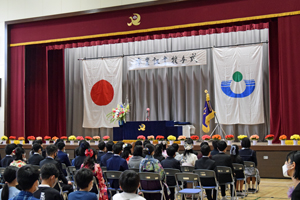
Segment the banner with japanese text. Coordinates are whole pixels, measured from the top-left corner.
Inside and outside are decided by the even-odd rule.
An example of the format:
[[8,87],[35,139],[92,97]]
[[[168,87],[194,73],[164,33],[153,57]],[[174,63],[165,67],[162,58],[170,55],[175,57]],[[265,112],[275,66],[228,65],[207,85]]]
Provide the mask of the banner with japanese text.
[[134,70],[153,69],[157,68],[176,67],[186,66],[205,65],[207,64],[207,51],[205,50],[195,50],[193,51],[186,51],[167,53],[153,54],[149,54],[133,56],[128,56],[127,58],[127,62],[128,70]]

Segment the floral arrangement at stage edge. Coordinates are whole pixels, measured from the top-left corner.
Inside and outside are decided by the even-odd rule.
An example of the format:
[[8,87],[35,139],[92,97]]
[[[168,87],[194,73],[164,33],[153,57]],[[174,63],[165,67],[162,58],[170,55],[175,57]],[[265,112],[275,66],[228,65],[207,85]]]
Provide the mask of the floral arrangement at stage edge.
[[190,138],[195,141],[199,140],[199,136],[195,135],[192,135]]
[[18,137],[19,142],[20,141],[24,141],[26,139],[23,137]]
[[44,139],[40,136],[36,137],[36,140],[40,140]]
[[181,135],[181,137],[180,135],[177,139],[180,141],[185,141],[186,140],[186,136]]
[[52,141],[54,141],[54,142],[58,139],[60,139],[58,137],[54,136],[53,138],[52,136]]
[[80,141],[85,139],[81,136],[77,136],[76,138],[79,142]]
[[164,140],[164,136],[160,135],[157,135],[156,137],[156,141],[157,140],[161,141]]
[[295,134],[291,136],[290,139],[293,140],[300,140],[300,136],[297,134]]
[[105,141],[109,141],[110,139],[110,137],[108,136],[104,136],[103,139]]
[[49,136],[45,136],[44,139],[46,141],[50,141],[51,139],[51,137]]
[[212,138],[208,135],[203,135],[202,138],[203,141],[208,141]]
[[76,140],[76,136],[72,135],[68,137],[69,142],[70,141],[72,141]]
[[172,135],[169,135],[167,138],[168,141],[175,141],[176,139],[176,137]]
[[93,139],[92,137],[88,136],[87,137],[86,135],[85,140],[89,141]]
[[154,140],[154,136],[152,135],[148,136],[147,137],[147,138],[149,141],[153,141]]
[[279,140],[287,140],[287,136],[285,135],[281,135],[279,138]]
[[113,108],[112,111],[113,112],[108,113],[106,117],[108,118],[112,118],[110,119],[110,123],[112,123],[116,121],[118,121],[126,123],[126,116],[129,111],[129,105],[128,103],[125,107],[125,104],[119,104],[118,103],[117,108]]
[[241,140],[248,137],[247,135],[239,135],[238,138],[238,140],[242,141]]
[[93,140],[96,141],[100,141],[101,137],[100,139],[100,136],[93,136]]
[[141,135],[140,134],[137,138],[138,141],[144,141],[146,139],[145,136]]
[[67,136],[61,136],[60,140],[61,139],[65,141],[69,140],[68,139]]
[[30,141],[34,141],[35,139],[35,137],[33,136],[29,136],[26,138]]
[[7,141],[8,139],[8,137],[6,136],[2,136],[1,139],[3,141]]
[[9,140],[16,140],[16,137],[15,136],[11,136],[10,135]]
[[274,139],[274,135],[272,134],[270,134],[266,136],[265,139],[268,140],[273,140]]
[[221,140],[221,136],[218,134],[215,135],[214,136],[213,134],[212,139],[217,141]]
[[234,136],[232,134],[230,135],[226,135],[225,138],[227,140],[234,140]]
[[255,135],[250,136],[250,140],[253,140],[251,141],[256,140],[256,142],[259,138],[259,136],[255,134]]

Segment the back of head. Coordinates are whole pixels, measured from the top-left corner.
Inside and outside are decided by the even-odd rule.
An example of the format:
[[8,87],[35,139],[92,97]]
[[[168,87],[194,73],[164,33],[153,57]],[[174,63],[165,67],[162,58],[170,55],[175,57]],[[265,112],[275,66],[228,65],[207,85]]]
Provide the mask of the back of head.
[[84,189],[88,187],[90,182],[93,180],[93,174],[92,170],[86,168],[82,168],[76,172],[75,176],[75,180],[76,184],[80,189]]
[[106,144],[106,147],[107,151],[112,151],[112,148],[114,144],[112,141],[108,141]]
[[155,150],[154,157],[157,157],[162,155],[163,147],[163,145],[161,144],[156,144],[155,146]]
[[4,200],[8,200],[9,196],[9,188],[8,183],[12,183],[16,178],[16,175],[18,168],[13,166],[7,166],[3,174],[4,181],[6,182],[4,186],[3,187],[1,194],[1,199]]
[[18,184],[22,190],[26,191],[32,188],[32,187],[37,180],[39,180],[39,172],[37,168],[35,168],[31,165],[26,165],[18,169],[17,174],[17,178]]
[[58,147],[58,143],[63,142],[64,144],[64,140],[62,139],[57,139],[54,144],[55,145]]
[[251,147],[251,143],[249,138],[245,137],[247,138],[243,138],[241,144],[242,147],[245,148],[250,148]]
[[123,151],[121,155],[122,158],[126,159],[130,156],[132,147],[132,145],[128,143],[124,143],[126,144],[123,144]]
[[46,152],[48,156],[53,156],[57,151],[57,146],[53,145],[48,145],[46,148]]
[[140,145],[142,146],[143,145],[142,141],[139,140],[135,142],[135,146]]
[[65,143],[63,142],[59,142],[55,145],[57,146],[59,150],[63,150],[64,146],[65,148]]
[[90,148],[90,145],[87,141],[83,140],[82,140],[79,146],[79,156],[85,156],[85,150]]
[[151,143],[147,138],[145,141],[144,139],[143,146],[144,148],[147,144],[151,144]]
[[75,157],[79,155],[79,147],[76,147],[75,150]]
[[43,180],[47,180],[48,179],[52,176],[55,175],[53,176],[58,177],[59,173],[59,172],[55,165],[51,163],[46,163],[48,164],[44,164],[41,169],[41,176]]
[[184,145],[185,151],[183,155],[185,156],[191,154],[189,153],[193,153],[193,140],[191,138],[187,138]]
[[220,151],[224,151],[227,147],[227,143],[224,141],[218,141],[217,146],[218,150]]
[[133,157],[134,156],[139,156],[143,157],[143,149],[142,145],[138,145],[134,147]]
[[12,153],[15,148],[12,144],[8,144],[7,146],[6,144],[5,151],[6,155],[8,155],[12,154]]
[[213,139],[212,144],[214,148],[214,150],[217,150],[218,148],[218,142],[220,141],[216,140],[214,140]]
[[33,144],[38,144],[42,145],[42,140],[34,140],[32,144],[35,145]]
[[200,150],[203,156],[208,156],[211,150],[210,151],[210,146],[206,144],[204,144],[202,145]]
[[179,147],[180,146],[176,143],[172,143],[174,144],[170,145],[174,147],[176,152],[178,151]]
[[162,140],[163,151],[166,150],[167,141],[165,139],[163,142]]
[[209,145],[208,142],[204,141],[200,144],[200,148],[201,147],[204,145]]
[[94,169],[94,167],[96,160],[95,158],[96,152],[94,149],[90,148],[91,149],[86,149],[85,151],[85,155],[86,157],[83,164],[85,165],[83,166],[85,166],[92,170]]
[[168,147],[166,151],[167,151],[167,155],[170,157],[174,157],[174,156],[176,152],[175,148],[171,145],[171,146]]
[[34,152],[38,152],[41,148],[42,149],[41,145],[37,143],[35,143],[32,148]]
[[230,155],[235,156],[239,155],[239,147],[236,145],[231,145],[230,154]]
[[114,154],[118,154],[122,151],[122,147],[123,148],[121,144],[114,144],[113,147],[113,152]]
[[99,150],[102,150],[103,151],[105,147],[105,142],[101,141],[102,142],[99,142],[98,146]]
[[19,147],[18,146],[15,150],[15,160],[23,160],[23,155],[25,152],[25,150],[23,148]]
[[151,144],[147,144],[146,147],[143,148],[143,153],[146,155],[151,155],[152,154],[154,150],[154,146]]
[[122,188],[123,191],[129,193],[135,193],[139,185],[140,180],[139,176],[135,171],[131,170],[125,170],[121,175],[119,179],[119,183]]

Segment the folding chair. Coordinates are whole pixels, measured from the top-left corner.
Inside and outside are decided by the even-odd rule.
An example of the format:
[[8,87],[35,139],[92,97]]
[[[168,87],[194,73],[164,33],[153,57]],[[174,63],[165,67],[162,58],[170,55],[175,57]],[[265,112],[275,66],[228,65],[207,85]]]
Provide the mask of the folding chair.
[[112,191],[114,191],[118,193],[121,191],[123,191],[119,188],[113,188],[110,184],[109,180],[119,180],[119,178],[122,173],[123,172],[117,171],[104,171],[104,176],[107,187],[107,189],[110,193],[111,197],[113,196],[112,193]]
[[174,177],[175,181],[176,180],[175,178],[175,174],[178,173],[180,173],[180,170],[178,169],[168,168],[164,168],[165,174],[165,180],[169,188],[172,189],[174,188],[174,194],[175,192],[174,196],[176,196],[175,190],[176,186],[177,185],[169,185],[168,183],[168,179],[171,179],[169,178]]
[[191,174],[194,170],[194,167],[192,166],[181,166],[181,172],[186,172],[184,173],[191,172]]
[[100,190],[98,184],[98,182],[95,176],[93,176],[93,184],[95,185],[98,192],[97,195],[97,199],[99,199],[100,194]]
[[138,173],[139,173],[139,168],[131,168],[128,170],[132,170]]
[[[216,194],[218,197],[219,191],[219,185],[217,180],[216,177],[215,171],[211,170],[196,169],[195,171],[194,169],[194,173],[199,175],[201,185],[195,188],[199,188],[198,187],[203,191],[203,189],[208,190],[212,190],[212,195],[214,189],[216,190]],[[204,198],[202,195],[202,199]],[[203,192],[202,193],[203,195]]]
[[65,200],[69,199],[68,198],[68,191],[63,191],[61,185],[59,181],[57,183],[59,187],[60,193],[60,194],[63,198]]
[[102,171],[103,173],[107,171],[107,167],[105,166],[101,166]]
[[232,185],[232,192],[231,196],[233,197],[234,195],[236,200],[237,197],[236,196],[235,186],[234,177],[233,179],[232,169],[229,167],[221,166],[217,166],[217,177],[219,185],[225,185],[225,186],[229,184],[230,185]]
[[156,173],[148,172],[141,172],[139,173],[140,181],[159,181],[161,186],[161,189],[156,190],[152,190],[144,189],[140,183],[140,186],[141,190],[140,190],[143,194],[144,197],[144,193],[152,193],[152,194],[156,193],[160,193],[161,195],[161,200],[166,200],[166,198],[164,194],[164,185],[160,179],[160,174]]
[[[199,199],[200,195],[201,197],[203,196],[203,192],[201,189],[197,189],[196,186],[197,185],[201,186],[200,180],[198,174],[196,174],[188,172],[189,173],[176,173],[175,176],[177,185],[178,193],[184,196],[184,199],[186,199],[186,195],[198,195],[197,199]],[[184,182],[193,182],[193,188],[184,188]],[[179,186],[179,182],[183,183],[182,184],[181,187]],[[182,190],[181,188],[182,186]],[[192,198],[193,200],[193,197]]]
[[[235,163],[231,164],[233,165],[234,171],[236,175],[241,174],[243,174],[244,178],[238,178],[236,177],[237,182],[238,181],[242,181],[246,182],[246,180],[244,172],[244,165]],[[245,184],[245,192],[243,196],[244,197],[246,197],[248,194],[247,184]]]
[[1,177],[0,181],[0,185],[4,186],[5,184],[4,178],[3,175],[6,168],[4,167],[0,167],[0,179]]
[[[255,193],[259,191],[258,179],[258,175],[255,165],[255,163],[250,161],[244,161],[244,166],[245,168],[249,167],[250,168],[254,168],[255,172],[255,174],[253,175],[246,175],[245,173],[245,180],[248,180],[246,179],[250,177],[254,177],[256,178],[255,185],[255,191],[251,193]],[[247,187],[248,189],[248,185],[246,181]]]
[[78,190],[77,189],[77,184],[75,182],[75,175],[77,170],[76,170],[75,166],[68,166],[66,170],[67,172],[67,179],[72,183],[74,191]]

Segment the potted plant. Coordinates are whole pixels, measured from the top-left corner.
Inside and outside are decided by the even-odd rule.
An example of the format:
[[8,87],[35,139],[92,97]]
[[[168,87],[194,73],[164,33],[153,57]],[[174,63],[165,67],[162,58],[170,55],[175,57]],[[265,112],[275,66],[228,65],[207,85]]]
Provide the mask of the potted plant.
[[69,140],[71,145],[74,145],[74,140],[75,142],[76,138],[74,135],[72,135],[68,137],[68,141]]
[[46,143],[46,144],[50,144],[51,138],[50,136],[45,136],[44,139]]
[[98,145],[101,138],[99,137],[101,136],[93,136],[93,139],[95,143],[95,145]]
[[145,136],[141,135],[140,134],[137,138],[138,141],[144,141],[146,139]]
[[81,136],[77,136],[76,138],[78,142],[78,146],[80,142],[80,141],[85,139]]
[[281,145],[285,145],[285,141],[287,138],[287,136],[285,135],[281,135],[279,138],[280,142],[281,140]]
[[157,135],[156,138],[157,141],[158,139],[158,143],[161,144],[161,142],[164,140],[164,136],[161,135]]
[[40,136],[36,137],[36,140],[42,140],[44,139]]
[[274,135],[272,134],[267,135],[265,138],[268,142],[268,145],[272,145],[272,140],[274,139]]
[[104,136],[103,139],[106,144],[110,139],[110,137],[108,136]]
[[193,141],[193,144],[196,145],[196,143],[199,139],[199,136],[195,135],[193,135],[190,137]]
[[207,141],[211,140],[211,137],[208,135],[203,135],[202,138],[203,141]]
[[56,136],[52,137],[53,144],[54,143],[55,143],[57,139],[60,139]]
[[13,144],[14,142],[15,139],[16,141],[16,137],[14,136],[9,136],[10,143]]
[[232,134],[230,135],[226,135],[225,138],[227,140],[227,144],[230,145],[231,145],[233,140],[234,140],[234,136]]
[[93,138],[89,136],[85,136],[85,139],[89,144],[90,142]]
[[29,142],[29,144],[32,144],[35,139],[35,137],[33,136],[28,136],[27,138]]
[[247,135],[239,135],[238,138],[239,141],[243,141],[241,140],[248,137]]
[[60,140],[61,139],[64,141],[65,145],[68,139],[67,136],[61,136]]
[[20,142],[20,144],[24,144],[25,138],[23,137],[18,137],[18,139]]
[[148,136],[147,135],[147,139],[152,143],[150,144],[153,144],[154,138],[154,136],[152,135]]
[[8,139],[8,137],[7,136],[3,136],[1,137],[2,143],[2,144],[6,144],[6,143]]
[[117,108],[113,108],[111,112],[107,114],[107,118],[110,118],[110,123],[112,123],[116,121],[118,121],[120,127],[121,126],[125,123],[126,123],[126,116],[129,111],[129,105],[128,103],[125,107],[125,104],[119,104],[118,103]]
[[178,137],[179,142],[180,140],[181,145],[184,145],[186,138],[187,137],[182,135]]
[[169,135],[167,138],[167,139],[170,143],[171,146],[176,139],[176,137],[172,135]]
[[256,145],[259,138],[259,136],[255,134],[255,135],[250,136],[250,140],[253,141],[253,145]]
[[300,136],[297,134],[295,134],[291,136],[290,139],[293,140],[293,145],[298,145],[298,141],[300,140]]
[[212,140],[220,141],[221,140],[221,136],[218,134],[212,136]]

